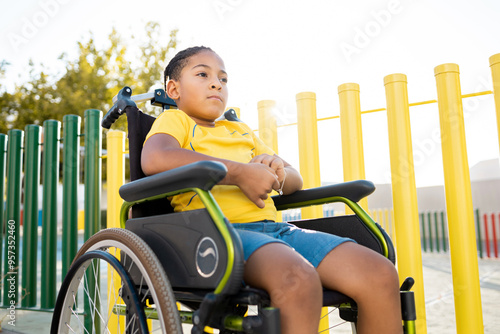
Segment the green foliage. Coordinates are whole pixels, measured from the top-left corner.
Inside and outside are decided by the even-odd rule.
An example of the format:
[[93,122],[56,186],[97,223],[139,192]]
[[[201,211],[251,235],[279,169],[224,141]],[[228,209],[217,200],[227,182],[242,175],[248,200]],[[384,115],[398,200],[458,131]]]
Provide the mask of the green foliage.
[[[144,93],[156,88],[162,87],[162,80],[163,70],[169,57],[170,52],[176,48],[177,40],[176,36],[177,30],[171,31],[168,42],[161,35],[159,23],[150,22],[145,25],[145,40],[138,41],[132,37],[134,48],[129,53],[129,48],[120,35],[114,28],[109,35],[108,44],[105,48],[98,48],[92,35],[85,41],[78,42],[78,58],[69,60],[66,54],[62,54],[59,59],[65,64],[65,71],[62,76],[56,77],[47,73],[43,66],[41,71],[37,72],[34,63],[30,62],[28,71],[30,75],[29,79],[26,83],[16,86],[13,92],[9,92],[2,87],[1,83],[5,75],[5,69],[8,63],[3,60],[0,64],[0,132],[4,133],[13,128],[22,129],[29,124],[41,124],[48,119],[54,119],[62,121],[64,115],[71,114],[83,116],[85,109],[98,109],[107,112],[112,104],[112,98],[125,85],[132,87],[134,94]],[[115,124],[114,129],[124,129],[124,119]],[[153,111],[152,107],[141,106],[141,108]],[[133,52],[138,56],[132,57]]]
[[[65,72],[58,76],[49,73],[42,64],[37,67],[31,60],[28,67],[29,79],[23,84],[15,86],[13,92],[8,92],[2,84],[5,79],[5,70],[9,64],[6,60],[0,61],[0,133],[6,133],[11,129],[24,129],[27,124],[43,125],[44,121],[50,119],[62,121],[64,115],[70,114],[82,116],[82,127],[84,111],[88,109],[99,109],[105,114],[112,106],[112,98],[125,86],[130,86],[135,94],[145,93],[163,87],[163,71],[177,43],[177,30],[172,30],[167,40],[161,33],[159,23],[150,22],[145,25],[145,38],[131,38],[131,49],[114,28],[108,36],[108,44],[103,48],[97,47],[92,32],[87,40],[78,42],[78,56],[74,59],[69,59],[65,53],[58,58],[64,64]],[[123,116],[113,125],[113,129],[126,130],[126,120]],[[161,108],[144,105],[138,106],[144,111],[159,114]],[[106,164],[103,164],[103,179],[106,179]],[[103,138],[103,148],[106,148],[106,134]]]

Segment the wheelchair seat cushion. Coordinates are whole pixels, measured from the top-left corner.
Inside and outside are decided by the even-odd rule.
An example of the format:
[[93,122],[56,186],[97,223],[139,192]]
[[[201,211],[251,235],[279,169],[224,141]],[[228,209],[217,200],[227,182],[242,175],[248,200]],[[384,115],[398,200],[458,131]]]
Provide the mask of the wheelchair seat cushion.
[[345,238],[322,232],[302,229],[292,224],[286,223],[264,222],[255,222],[253,223],[241,223],[233,225],[239,235],[242,242],[245,261],[259,248],[270,243],[282,243],[294,249],[315,267],[317,267],[326,255],[336,247],[345,242],[356,242],[349,238]]

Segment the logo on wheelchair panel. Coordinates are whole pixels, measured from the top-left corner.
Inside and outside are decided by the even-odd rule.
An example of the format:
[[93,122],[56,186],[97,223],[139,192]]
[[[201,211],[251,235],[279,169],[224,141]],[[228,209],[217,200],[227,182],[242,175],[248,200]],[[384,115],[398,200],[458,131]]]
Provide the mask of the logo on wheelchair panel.
[[196,253],[196,262],[195,260],[197,270],[200,275],[205,278],[211,277],[215,272],[217,268],[219,259],[218,250],[216,245],[213,239],[209,237],[205,237],[200,240],[197,246]]

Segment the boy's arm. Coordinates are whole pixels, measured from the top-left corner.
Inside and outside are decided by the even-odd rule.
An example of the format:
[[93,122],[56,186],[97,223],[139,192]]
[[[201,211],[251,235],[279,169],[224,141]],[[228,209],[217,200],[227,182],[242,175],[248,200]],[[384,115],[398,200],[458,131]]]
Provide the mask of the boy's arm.
[[282,184],[282,189],[281,189],[284,195],[293,193],[297,191],[302,189],[303,185],[303,181],[302,177],[298,171],[292,166],[288,164],[285,161],[285,167],[286,177],[282,183],[280,183],[280,187]]
[[278,178],[274,169],[263,164],[245,164],[223,159],[216,158],[181,148],[177,140],[168,134],[158,133],[149,138],[144,145],[141,157],[141,166],[145,175],[150,175],[186,165],[198,161],[209,160],[222,162],[227,168],[228,172],[226,176],[220,183],[221,184],[238,186],[248,198],[260,208],[263,208],[265,204],[263,200],[268,198],[270,192],[274,189],[279,188],[280,184]]

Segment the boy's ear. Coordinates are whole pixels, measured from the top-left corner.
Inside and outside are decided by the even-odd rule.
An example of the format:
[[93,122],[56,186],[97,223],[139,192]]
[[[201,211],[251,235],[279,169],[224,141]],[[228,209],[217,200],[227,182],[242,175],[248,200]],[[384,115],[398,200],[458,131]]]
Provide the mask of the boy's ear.
[[168,81],[166,87],[166,92],[168,96],[174,100],[178,99],[179,97],[178,84],[174,79],[173,81],[172,79]]

